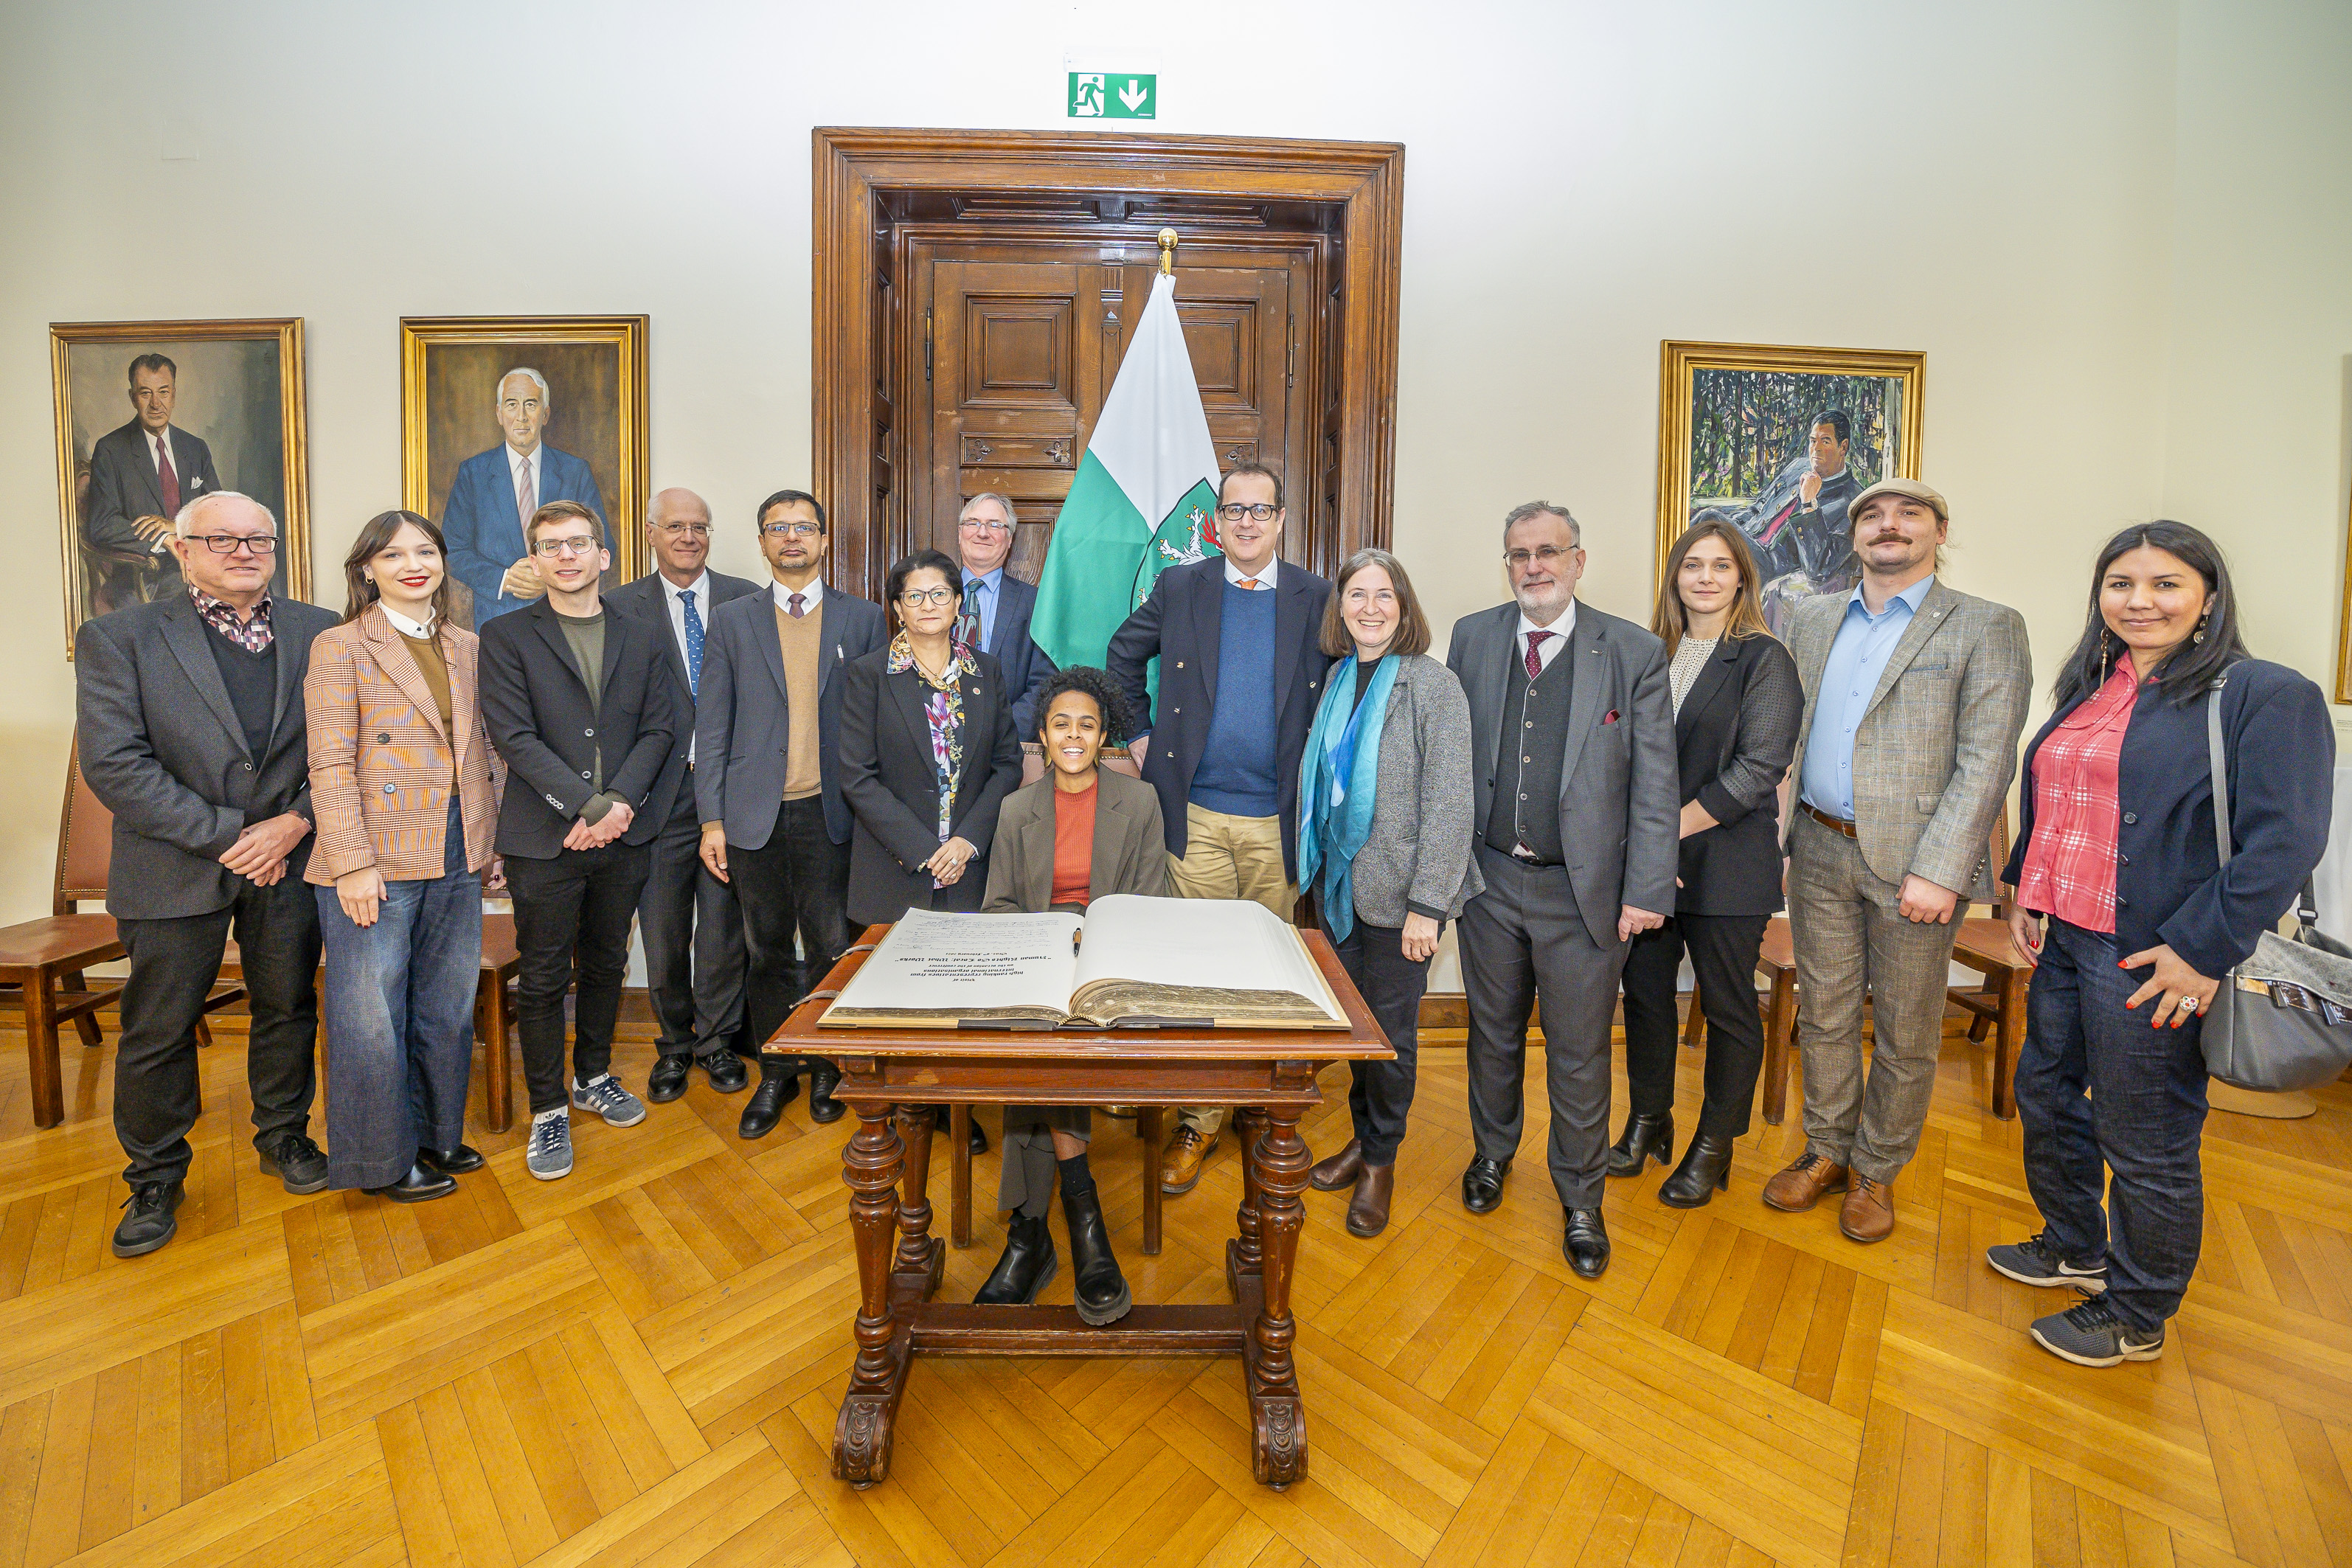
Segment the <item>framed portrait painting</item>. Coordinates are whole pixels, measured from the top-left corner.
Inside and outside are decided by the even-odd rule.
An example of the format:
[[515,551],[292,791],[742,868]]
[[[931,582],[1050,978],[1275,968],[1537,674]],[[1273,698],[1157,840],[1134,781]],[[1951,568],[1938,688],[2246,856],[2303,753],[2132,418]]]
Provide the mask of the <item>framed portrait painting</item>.
[[536,507],[560,499],[583,503],[604,521],[614,560],[608,584],[630,580],[647,569],[641,521],[647,499],[646,317],[639,316],[403,318],[401,331],[404,506],[436,521],[447,542],[451,574],[464,591],[454,596],[474,626],[523,606],[540,593],[526,557],[522,526]]
[[1860,575],[1847,529],[1847,507],[1857,493],[1882,477],[1918,478],[1925,355],[1916,353],[1674,342],[1662,343],[1658,571],[1676,539],[1694,522],[1715,517],[1735,523],[1758,558],[1766,620],[1781,636],[1796,605],[1812,595],[1849,593]]
[[247,495],[269,510],[280,528],[273,592],[306,600],[310,591],[302,321],[289,319],[51,323],[50,336],[58,469],[67,654],[82,621],[179,588],[180,564],[166,544],[178,510],[205,494],[224,490]]

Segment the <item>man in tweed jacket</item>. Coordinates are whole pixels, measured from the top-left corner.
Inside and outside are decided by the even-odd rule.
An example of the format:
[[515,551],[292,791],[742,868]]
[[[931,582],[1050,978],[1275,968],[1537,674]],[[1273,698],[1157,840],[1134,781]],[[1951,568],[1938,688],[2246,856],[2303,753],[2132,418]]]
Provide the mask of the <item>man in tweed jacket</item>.
[[[2026,628],[2016,610],[1954,591],[1934,576],[1949,519],[1943,497],[1917,480],[1884,479],[1856,497],[1847,514],[1864,579],[1850,595],[1816,596],[1798,608],[1788,635],[1807,698],[1787,838],[1789,902],[1801,991],[1806,1152],[1765,1187],[1767,1205],[1796,1213],[1842,1191],[1841,1231],[1857,1243],[1882,1240],[1895,1225],[1889,1185],[1916,1151],[1933,1090],[1950,952],[1967,901],[1997,897],[1987,844],[2013,773],[2032,679]],[[1872,996],[1874,1038],[1866,1089],[1861,1062],[1864,995]]]

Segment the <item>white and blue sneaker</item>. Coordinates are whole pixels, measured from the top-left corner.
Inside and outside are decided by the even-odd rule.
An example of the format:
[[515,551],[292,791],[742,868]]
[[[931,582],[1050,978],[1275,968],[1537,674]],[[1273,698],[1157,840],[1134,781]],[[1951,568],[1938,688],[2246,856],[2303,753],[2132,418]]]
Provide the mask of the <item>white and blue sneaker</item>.
[[2021,1243],[1993,1246],[1986,1251],[1988,1266],[2008,1279],[2031,1286],[2049,1288],[2071,1287],[2088,1294],[2096,1294],[2107,1289],[2107,1268],[2105,1262],[2081,1266],[2063,1258],[2049,1241],[2046,1231]]
[[575,1081],[571,1089],[572,1107],[598,1113],[609,1125],[618,1128],[634,1126],[646,1119],[648,1112],[644,1102],[622,1086],[611,1073],[607,1072],[584,1084]]
[[2033,1321],[2029,1331],[2034,1342],[2052,1353],[2075,1364],[2092,1367],[2111,1367],[2124,1361],[2153,1361],[2161,1355],[2165,1341],[2165,1330],[2141,1331],[2125,1323],[2104,1295],[2091,1297],[2070,1310]]
[[568,1110],[561,1106],[537,1114],[533,1120],[525,1162],[531,1175],[541,1180],[555,1180],[568,1175],[573,1168]]

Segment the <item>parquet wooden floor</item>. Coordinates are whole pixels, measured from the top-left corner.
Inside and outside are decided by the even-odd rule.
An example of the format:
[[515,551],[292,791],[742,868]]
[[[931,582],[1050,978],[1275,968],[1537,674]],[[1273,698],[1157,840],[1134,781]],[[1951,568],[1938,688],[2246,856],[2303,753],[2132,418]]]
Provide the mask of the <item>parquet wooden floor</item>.
[[[1983,1113],[1982,1057],[1949,1039],[1922,1154],[1896,1188],[1900,1229],[1874,1249],[1843,1242],[1830,1207],[1801,1216],[1763,1209],[1758,1187],[1801,1143],[1795,1123],[1744,1138],[1729,1194],[1686,1215],[1656,1204],[1657,1172],[1609,1191],[1614,1265],[1597,1285],[1570,1276],[1541,1158],[1546,1116],[1534,1070],[1526,1153],[1498,1214],[1471,1217],[1454,1194],[1469,1146],[1460,1052],[1431,1040],[1388,1233],[1370,1243],[1345,1235],[1342,1199],[1310,1193],[1297,1294],[1313,1472],[1285,1495],[1252,1484],[1234,1361],[922,1361],[912,1376],[890,1481],[860,1494],[824,1473],[855,1296],[837,1126],[817,1130],[799,1113],[759,1144],[733,1136],[741,1100],[696,1089],[629,1131],[580,1125],[576,1174],[543,1184],[523,1172],[520,1135],[470,1134],[493,1159],[451,1199],[410,1208],[345,1194],[291,1199],[254,1166],[237,1037],[226,1030],[204,1064],[208,1104],[178,1240],[149,1258],[117,1261],[105,1245],[122,1196],[108,1104],[111,1051],[68,1048],[68,1123],[32,1131],[20,1036],[0,1033],[0,1564],[473,1565],[918,1564],[929,1568],[1615,1564],[2352,1565],[2352,1088],[2336,1086],[2309,1121],[2211,1121],[2205,1264],[2162,1361],[2101,1373],[2063,1366],[2030,1345],[2021,1325],[2073,1299],[2008,1284],[1983,1268],[1983,1247],[2034,1229],[2011,1124]],[[1216,1300],[1239,1178],[1229,1142],[1193,1195],[1170,1201],[1163,1256],[1139,1257],[1140,1144],[1105,1120],[1095,1165],[1138,1300]],[[950,1255],[946,1289],[968,1297],[992,1265],[1002,1232],[982,1214],[972,1249]],[[1319,1152],[1344,1138],[1344,1068],[1306,1130]],[[618,1066],[641,1085],[651,1046],[639,1027]]]

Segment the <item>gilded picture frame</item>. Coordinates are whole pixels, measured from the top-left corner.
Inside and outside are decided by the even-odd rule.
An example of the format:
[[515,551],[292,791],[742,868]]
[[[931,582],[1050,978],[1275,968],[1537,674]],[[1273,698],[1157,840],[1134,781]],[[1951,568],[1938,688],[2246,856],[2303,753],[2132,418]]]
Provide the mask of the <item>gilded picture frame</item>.
[[1920,478],[1925,355],[1913,352],[1667,341],[1662,342],[1657,544],[1654,581],[1661,577],[1674,543],[1692,522],[1711,515],[1738,525],[1759,558],[1767,621],[1780,633],[1796,604],[1815,594],[1850,591],[1856,570],[1844,530],[1843,501],[1882,477]]
[[[278,519],[280,542],[273,592],[307,601],[312,585],[309,513],[303,321],[299,318],[50,323],[67,658],[83,620],[169,592],[180,581],[177,563],[163,543],[167,493],[184,505],[209,489],[249,494]],[[159,448],[168,456],[171,472],[160,473]]]
[[[642,522],[648,499],[649,442],[646,350],[648,318],[643,315],[410,317],[400,320],[403,506],[435,520],[447,537],[451,572],[466,590],[457,596],[472,626],[520,605],[513,595],[497,596],[501,574],[521,558],[515,431],[530,433],[538,502],[567,498],[589,505],[604,521],[614,562],[607,584],[632,580],[650,568]],[[534,415],[527,411],[533,395],[541,401]]]
[[2352,503],[2347,503],[2347,554],[2339,613],[2339,642],[2334,700],[2338,703],[2352,703]]

